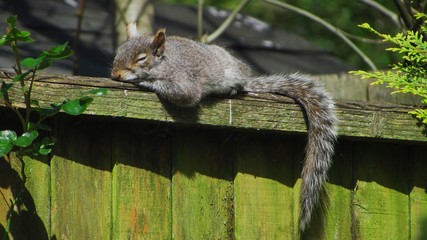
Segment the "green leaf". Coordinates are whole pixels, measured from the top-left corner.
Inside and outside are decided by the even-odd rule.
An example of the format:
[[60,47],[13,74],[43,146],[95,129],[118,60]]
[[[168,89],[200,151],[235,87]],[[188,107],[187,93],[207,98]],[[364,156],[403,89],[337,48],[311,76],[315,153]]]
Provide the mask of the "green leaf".
[[12,41],[11,37],[8,35],[3,35],[1,39],[0,37],[0,46],[8,44]]
[[[26,76],[29,76],[27,75],[33,71],[29,70],[21,74],[17,74],[12,80],[14,82],[18,82],[24,79],[25,79]],[[22,62],[21,63],[22,65]]]
[[43,63],[44,60],[45,62],[45,57],[43,56],[41,56],[37,58],[31,58],[31,57],[23,59],[20,64],[28,68],[33,69],[39,68],[39,65]]
[[89,90],[81,93],[83,94],[81,95],[91,94],[97,96],[101,96],[107,94],[108,90],[109,89],[103,88],[99,88],[95,89]]
[[71,48],[69,47],[67,42],[61,45],[55,46],[46,51],[46,50],[42,52],[41,56],[45,56],[46,60],[52,61],[57,60],[61,60],[71,56],[72,52]]
[[53,138],[48,137],[44,137],[41,142],[38,148],[38,153],[42,155],[46,155],[50,153],[51,152],[53,147],[55,143],[55,139]]
[[44,130],[45,131],[52,131],[52,128],[47,125],[43,124],[39,123],[41,124],[38,124],[38,129]]
[[14,141],[16,140],[17,136],[15,132],[14,131],[6,130],[2,130],[4,131],[0,131],[0,157],[4,156],[12,150],[14,146]]
[[14,141],[17,139],[17,136],[15,132],[10,130],[2,130],[4,131],[0,131],[0,139],[8,139]]
[[38,137],[38,132],[36,131],[25,132],[22,136],[19,137],[14,141],[15,145],[22,147],[27,147],[32,144],[34,140]]
[[65,100],[62,106],[62,110],[68,114],[73,115],[79,115],[85,111],[90,103],[94,100],[94,99],[90,97],[83,97],[78,99],[66,101]]
[[38,100],[34,99],[30,99],[30,103],[31,107],[36,107],[40,108],[40,105]]
[[9,100],[8,95],[8,91],[13,85],[13,83],[6,83],[3,81],[1,86],[0,89],[0,97],[5,98],[8,102]]
[[58,103],[56,104],[52,104],[51,103],[50,108],[41,108],[35,109],[41,116],[46,117],[50,117],[56,114],[61,110],[62,104],[58,104]]
[[11,28],[15,28],[17,19],[17,15],[10,15],[12,16],[8,16],[6,19],[6,21]]
[[17,40],[25,42],[30,43],[34,41],[30,36],[30,32],[26,31],[20,31],[16,29],[15,35],[16,39]]

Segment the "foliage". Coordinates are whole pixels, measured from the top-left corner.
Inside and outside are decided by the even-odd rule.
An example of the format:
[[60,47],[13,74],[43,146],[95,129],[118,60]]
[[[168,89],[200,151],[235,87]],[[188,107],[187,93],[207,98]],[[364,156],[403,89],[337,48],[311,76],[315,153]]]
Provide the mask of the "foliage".
[[[388,66],[390,62],[394,62],[398,59],[396,54],[389,52],[384,53],[383,48],[377,45],[382,43],[368,38],[368,34],[360,29],[353,26],[359,23],[369,21],[373,26],[386,32],[396,32],[399,28],[386,16],[376,9],[368,6],[361,1],[339,1],[317,0],[288,0],[283,2],[305,10],[332,24],[350,38],[357,41],[357,46],[365,53],[369,53],[369,56],[378,68],[383,68]],[[302,36],[309,41],[334,54],[349,64],[363,69],[368,67],[364,60],[352,49],[334,34],[322,27],[315,21],[309,20],[305,17],[301,15],[275,6],[264,1],[251,1],[244,10],[244,14],[248,14],[271,24],[271,25]],[[224,9],[233,9],[238,5],[240,1],[215,0],[203,0],[206,6],[211,5]],[[172,3],[180,3],[196,5],[198,0],[163,0]],[[395,9],[393,1],[380,0],[377,1],[389,9]]]
[[[400,33],[393,36],[380,33],[374,29],[367,23],[360,25],[361,28],[367,29],[379,36],[384,42],[392,43],[395,47],[386,48],[386,50],[399,53],[402,57],[402,61],[392,65],[392,70],[386,72],[382,71],[373,72],[357,71],[351,73],[362,76],[362,78],[372,78],[377,80],[372,84],[385,84],[389,87],[397,90],[393,93],[409,93],[423,98],[422,102],[425,106],[427,102],[427,43],[423,38],[423,34],[427,33],[427,20],[424,20],[424,23],[421,27],[420,31],[407,30],[406,34]],[[413,115],[425,124],[427,124],[427,109],[417,109],[409,113]],[[427,16],[423,14],[418,14],[416,19],[421,19]]]
[[[67,43],[53,47],[48,50],[42,51],[38,57],[21,59],[18,46],[18,42],[30,43],[34,41],[31,37],[29,31],[20,31],[16,26],[17,16],[9,16],[6,20],[8,26],[6,30],[6,34],[0,38],[0,45],[8,45],[12,48],[16,63],[14,68],[15,76],[9,76],[9,80],[2,81],[0,88],[0,98],[2,98],[6,106],[15,112],[19,119],[21,124],[23,133],[19,136],[16,132],[9,130],[0,131],[0,158],[12,150],[15,146],[19,147],[18,155],[46,155],[50,153],[55,141],[52,137],[39,137],[39,130],[51,131],[50,127],[47,126],[42,123],[46,118],[53,116],[62,110],[66,113],[72,115],[78,115],[84,112],[88,106],[93,100],[93,96],[102,95],[106,93],[106,89],[95,89],[90,91],[84,92],[77,99],[67,99],[60,103],[52,103],[47,106],[41,106],[38,100],[31,98],[31,93],[34,81],[36,81],[37,72],[50,66],[53,62],[67,58],[73,53]],[[9,95],[9,91],[18,84],[24,97],[25,112],[24,114],[17,109]]]
[[[67,43],[53,47],[42,52],[38,57],[21,59],[18,46],[18,42],[30,43],[34,41],[31,37],[29,31],[21,31],[16,28],[17,16],[9,16],[6,20],[7,25],[6,34],[0,38],[0,46],[5,45],[9,45],[12,49],[15,59],[14,74],[11,76],[7,75],[8,80],[2,80],[0,87],[0,96],[6,106],[16,113],[22,127],[22,134],[18,135],[15,131],[9,130],[4,130],[0,131],[0,157],[8,156],[7,154],[16,147],[17,156],[21,163],[21,175],[22,181],[19,189],[14,190],[14,199],[7,205],[9,209],[6,217],[7,221],[3,239],[8,239],[10,232],[11,220],[13,216],[17,216],[15,210],[19,215],[25,192],[25,184],[26,178],[24,168],[25,164],[23,159],[26,155],[32,157],[50,154],[55,141],[54,137],[49,137],[48,134],[40,134],[40,131],[52,131],[50,127],[41,123],[47,118],[53,116],[61,111],[71,115],[78,115],[84,112],[88,106],[94,99],[93,97],[106,94],[107,89],[95,89],[81,93],[81,96],[74,99],[67,99],[60,103],[43,104],[37,100],[32,98],[31,95],[33,84],[37,79],[37,72],[48,67],[56,61],[67,58],[73,53]],[[13,98],[8,94],[13,89],[15,94],[18,88],[23,95],[25,111],[19,110],[15,103],[20,98],[14,94]]]

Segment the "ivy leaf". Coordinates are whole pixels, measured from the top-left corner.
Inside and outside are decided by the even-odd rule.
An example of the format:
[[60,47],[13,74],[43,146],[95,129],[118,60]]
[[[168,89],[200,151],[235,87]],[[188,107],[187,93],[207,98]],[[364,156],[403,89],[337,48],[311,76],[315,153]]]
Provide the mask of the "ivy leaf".
[[40,108],[40,105],[38,100],[34,99],[30,99],[30,104],[33,108],[34,107]]
[[39,123],[41,124],[38,124],[38,129],[44,130],[45,131],[52,131],[52,128],[47,125],[43,124]]
[[1,39],[0,37],[0,46],[8,44],[11,42],[12,42],[12,37],[11,39],[10,35],[6,35],[8,34],[4,35],[3,35]]
[[38,148],[37,152],[42,155],[46,155],[50,153],[51,152],[53,147],[55,143],[55,139],[53,138],[48,137],[44,137],[38,147]]
[[7,153],[11,151],[14,146],[14,142],[17,138],[16,132],[8,130],[2,130],[4,131],[0,131],[0,157],[1,157],[7,154]]
[[39,108],[35,109],[41,116],[45,117],[49,117],[54,115],[60,111],[62,106],[62,104],[58,104],[58,103],[56,104],[50,104],[50,108]]
[[29,57],[22,60],[21,63],[24,66],[31,69],[37,69],[41,68],[39,67],[45,60],[43,56],[39,56],[41,57],[35,58]]
[[0,88],[0,97],[4,98],[7,102],[8,100],[9,102],[8,91],[13,85],[13,83],[6,83],[3,81]]
[[14,28],[16,26],[17,16],[18,15],[10,15],[12,16],[8,16],[6,19],[6,21],[11,28]]
[[[18,82],[24,79],[25,79],[26,75],[27,77],[30,72],[31,74],[31,70],[29,70],[23,73],[19,74],[18,74],[11,80],[14,82]],[[22,65],[22,60],[21,63]]]
[[62,104],[62,110],[68,114],[73,115],[79,115],[85,111],[90,103],[94,100],[93,98],[89,97],[82,97],[82,98],[66,101]]
[[20,31],[16,29],[15,35],[16,39],[17,40],[29,43],[34,41],[30,36],[30,32],[26,31]]
[[25,132],[22,136],[19,137],[14,141],[15,145],[22,147],[27,147],[32,144],[34,140],[38,137],[38,132],[36,131]]
[[61,45],[55,46],[46,51],[46,50],[42,52],[41,56],[43,56],[45,57],[47,61],[61,60],[71,56],[72,52],[71,48],[68,46],[68,42],[65,43]]

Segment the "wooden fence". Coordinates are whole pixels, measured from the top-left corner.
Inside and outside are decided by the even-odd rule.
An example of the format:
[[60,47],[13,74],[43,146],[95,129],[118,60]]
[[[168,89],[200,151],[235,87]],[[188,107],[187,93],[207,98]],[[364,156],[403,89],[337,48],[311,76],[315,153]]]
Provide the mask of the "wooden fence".
[[[51,76],[35,83],[32,95],[43,104],[61,101],[82,91],[96,87],[109,87],[108,95],[96,99],[83,116],[73,117],[62,114],[48,121],[57,140],[52,158],[26,159],[23,174],[21,163],[13,155],[0,159],[0,235],[7,227],[8,206],[25,180],[23,200],[11,215],[10,236],[19,239],[297,239],[298,200],[301,166],[306,140],[304,119],[299,107],[291,99],[269,95],[259,96],[241,96],[231,99],[208,99],[197,109],[179,109],[160,103],[156,95],[104,79],[66,76]],[[413,108],[404,105],[353,101],[337,101],[337,112],[340,122],[340,135],[328,184],[329,203],[323,226],[322,216],[317,217],[307,239],[370,239],[427,239],[427,138],[423,127],[406,112]],[[0,106],[0,130],[15,128],[17,121],[9,110]]]

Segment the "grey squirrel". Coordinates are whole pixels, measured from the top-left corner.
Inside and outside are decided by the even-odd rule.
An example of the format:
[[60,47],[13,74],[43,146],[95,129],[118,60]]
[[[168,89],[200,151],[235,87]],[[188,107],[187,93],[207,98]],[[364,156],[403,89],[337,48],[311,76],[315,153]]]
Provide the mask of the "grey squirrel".
[[263,76],[252,76],[250,67],[243,62],[234,57],[224,49],[215,45],[208,45],[185,38],[174,36],[166,37],[165,29],[161,29],[153,36],[146,34],[137,34],[136,24],[129,24],[127,30],[129,38],[118,47],[114,61],[111,76],[113,80],[128,82],[136,84],[154,91],[161,97],[178,106],[190,107],[198,104],[203,97],[212,94],[232,95],[241,92],[258,92],[278,94],[288,96],[300,104],[305,112],[308,123],[308,142],[306,146],[306,154],[301,175],[302,179],[300,194],[300,206],[299,231],[304,232],[310,223],[314,209],[321,204],[323,185],[327,178],[327,172],[330,167],[337,133],[337,119],[335,115],[333,100],[320,84],[309,76],[295,73]]

